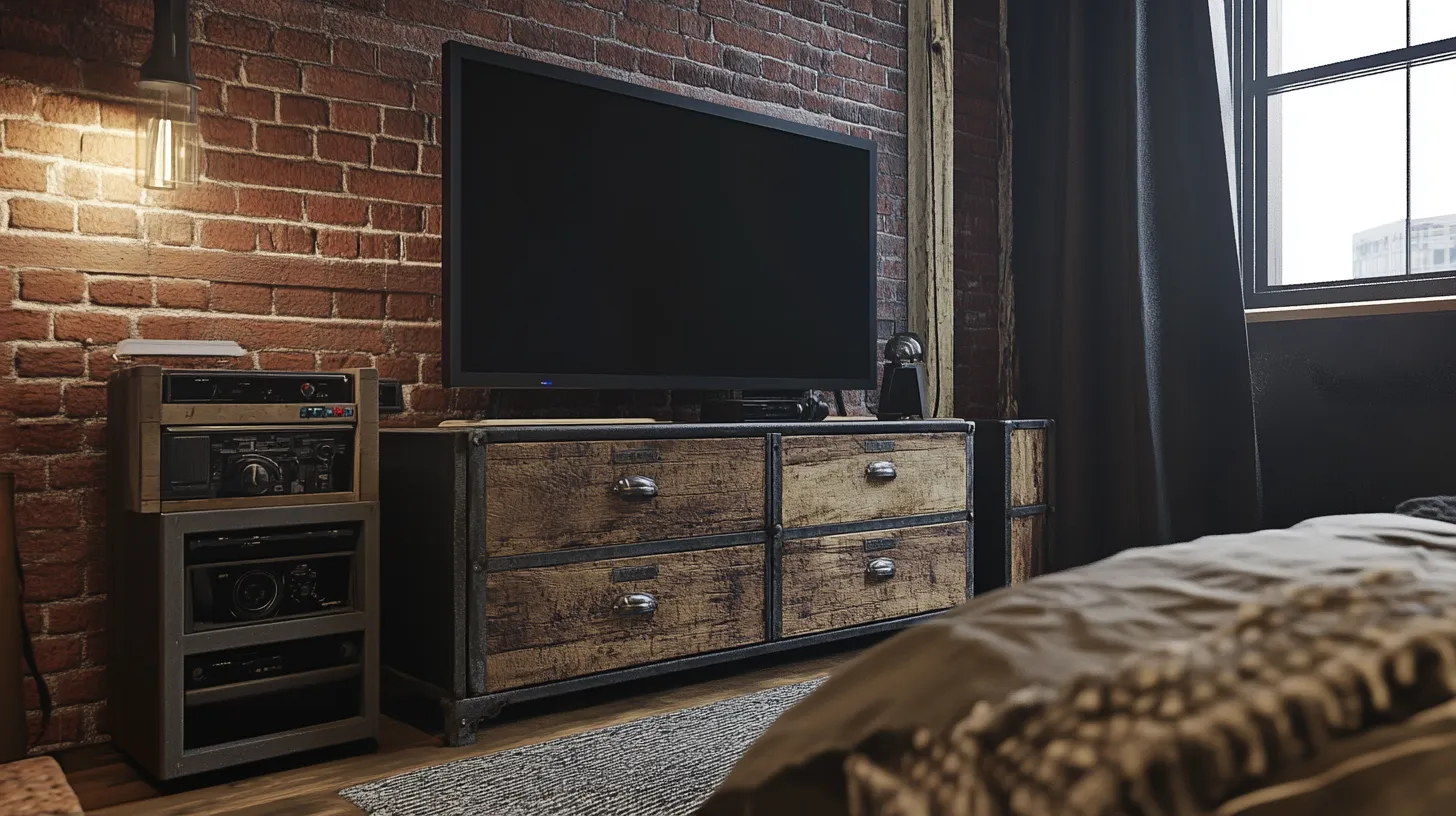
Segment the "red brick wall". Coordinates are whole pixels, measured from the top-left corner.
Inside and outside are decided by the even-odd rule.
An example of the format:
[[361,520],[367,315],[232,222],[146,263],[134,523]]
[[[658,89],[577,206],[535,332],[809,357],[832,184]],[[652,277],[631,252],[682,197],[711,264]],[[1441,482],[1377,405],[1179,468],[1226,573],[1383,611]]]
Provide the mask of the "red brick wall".
[[998,291],[997,258],[1000,246],[997,229],[997,178],[1000,149],[996,120],[999,74],[999,0],[957,0],[954,22],[955,139],[954,143],[955,349],[954,373],[956,414],[968,418],[997,417],[998,359]]
[[[881,147],[880,330],[887,334],[905,323],[905,7],[899,0],[589,0],[194,0],[192,36],[204,110],[204,183],[196,190],[170,194],[139,190],[132,182],[132,114],[127,98],[150,43],[150,0],[49,0],[6,4],[0,34],[0,270],[0,467],[20,473],[20,546],[27,570],[27,612],[58,709],[46,742],[55,747],[104,737],[104,569],[101,553],[104,382],[116,341],[126,337],[233,339],[249,350],[242,367],[308,369],[370,364],[405,382],[410,413],[398,421],[423,423],[481,408],[480,392],[448,392],[440,386],[439,286],[440,230],[440,42],[456,38],[876,139]],[[960,197],[956,207],[975,214],[970,233],[980,237],[981,210]],[[972,176],[978,196],[989,190],[979,169]],[[980,54],[983,31],[978,23],[969,44]],[[561,404],[580,407],[591,400],[572,394]],[[985,76],[983,56],[971,73]]]

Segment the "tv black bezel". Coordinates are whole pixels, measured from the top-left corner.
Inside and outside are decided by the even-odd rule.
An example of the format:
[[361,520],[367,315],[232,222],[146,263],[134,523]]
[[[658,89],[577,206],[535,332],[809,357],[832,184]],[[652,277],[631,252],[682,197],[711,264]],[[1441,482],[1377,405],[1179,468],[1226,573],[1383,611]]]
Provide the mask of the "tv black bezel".
[[[877,371],[878,163],[876,142],[826,129],[793,122],[603,76],[454,41],[443,43],[443,157],[442,180],[444,197],[442,279],[442,373],[446,387],[696,390],[855,390],[875,388]],[[461,279],[453,267],[461,256],[459,223],[461,186],[452,169],[459,165],[460,117],[454,114],[461,108],[459,73],[466,60],[519,71],[856,148],[865,150],[871,190],[867,215],[871,241],[865,288],[869,299],[869,342],[864,351],[864,376],[847,378],[814,378],[734,377],[679,375],[580,374],[556,372],[524,373],[465,371],[460,367]]]

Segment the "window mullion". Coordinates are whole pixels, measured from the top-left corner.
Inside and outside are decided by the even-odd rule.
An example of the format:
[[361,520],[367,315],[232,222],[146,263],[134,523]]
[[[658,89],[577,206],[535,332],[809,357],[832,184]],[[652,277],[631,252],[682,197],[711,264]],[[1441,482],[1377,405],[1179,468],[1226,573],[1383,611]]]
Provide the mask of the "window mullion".
[[[1412,273],[1413,238],[1412,201],[1412,69],[1408,64],[1405,68],[1405,127],[1406,131],[1405,150],[1405,202],[1406,206],[1405,231],[1406,244],[1405,261],[1405,274],[1408,278]],[[1406,48],[1410,48],[1412,40],[1412,0],[1406,0]]]
[[[1413,240],[1412,199],[1412,68],[1408,67],[1405,70],[1405,130],[1406,134],[1405,147],[1405,202],[1406,206],[1405,225],[1406,250],[1405,255],[1405,275],[1409,277],[1412,273]],[[1409,38],[1409,20],[1407,26]]]
[[[1256,83],[1260,91],[1268,93],[1287,91],[1380,72],[1399,69],[1413,63],[1441,60],[1456,56],[1456,37],[1446,39],[1333,63],[1270,76],[1266,72],[1267,64],[1262,64]],[[1261,44],[1261,55],[1264,49]]]

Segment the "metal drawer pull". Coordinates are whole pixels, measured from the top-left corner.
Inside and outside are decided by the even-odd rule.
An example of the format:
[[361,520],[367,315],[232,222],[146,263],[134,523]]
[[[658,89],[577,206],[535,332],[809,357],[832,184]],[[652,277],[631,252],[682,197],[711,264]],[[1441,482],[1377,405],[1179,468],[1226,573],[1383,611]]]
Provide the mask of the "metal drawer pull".
[[614,609],[620,612],[628,614],[652,614],[657,608],[657,599],[649,593],[630,593],[619,596],[614,603]]
[[876,558],[869,561],[866,568],[867,574],[874,578],[882,580],[893,578],[896,573],[896,565],[892,558]]
[[877,461],[869,464],[866,469],[866,476],[871,480],[889,481],[895,479],[897,475],[897,471],[893,462],[887,461]]
[[658,486],[653,479],[643,476],[628,476],[620,479],[616,482],[613,489],[616,494],[627,499],[642,500],[654,498],[658,495]]

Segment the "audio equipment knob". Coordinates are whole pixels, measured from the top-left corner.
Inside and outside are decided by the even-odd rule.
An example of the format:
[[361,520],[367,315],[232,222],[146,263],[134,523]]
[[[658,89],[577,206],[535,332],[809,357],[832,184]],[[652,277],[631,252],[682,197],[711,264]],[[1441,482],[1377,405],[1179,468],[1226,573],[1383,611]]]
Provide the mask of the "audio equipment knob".
[[300,390],[301,394],[306,398],[311,398],[314,394],[316,390],[314,384],[307,382],[301,383]]
[[242,492],[248,495],[262,495],[268,492],[272,485],[272,476],[267,469],[261,464],[255,462],[244,465],[239,474],[239,486]]
[[317,446],[316,450],[316,454],[319,459],[327,461],[332,457],[333,453],[332,446],[325,444]]
[[234,583],[232,591],[233,607],[231,611],[235,618],[246,620],[269,616],[278,604],[280,593],[279,579],[265,569],[255,569],[244,574]]

